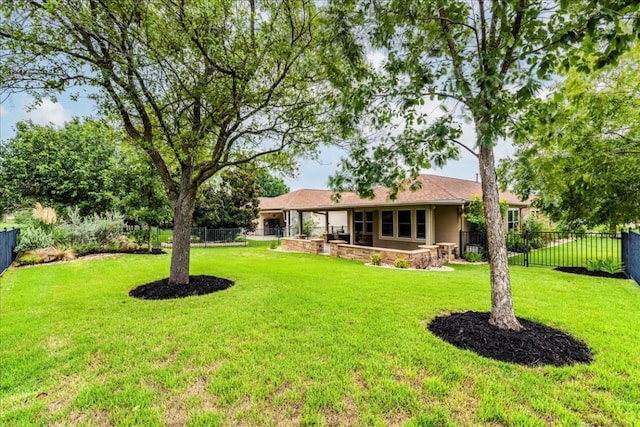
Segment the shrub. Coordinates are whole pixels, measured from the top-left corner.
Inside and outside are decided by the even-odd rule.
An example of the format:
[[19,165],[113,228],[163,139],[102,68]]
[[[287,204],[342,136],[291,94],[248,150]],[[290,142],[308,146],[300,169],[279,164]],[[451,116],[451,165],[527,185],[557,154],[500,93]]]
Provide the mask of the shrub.
[[541,237],[536,237],[529,239],[529,241],[530,246],[534,249],[538,249],[541,248],[545,246],[545,240]]
[[54,240],[51,234],[40,228],[27,227],[21,230],[15,250],[20,253],[39,248],[46,248],[54,245]]
[[506,238],[506,247],[509,252],[514,252],[523,253],[528,251],[528,247],[525,243],[524,239],[517,234],[508,234]]
[[467,251],[468,252],[465,252],[463,256],[466,261],[471,262],[478,262],[482,261],[482,255],[479,253]]
[[43,262],[43,259],[34,252],[32,251],[28,251],[21,256],[17,258],[16,262],[20,265],[31,265],[38,264]]
[[376,266],[380,266],[382,262],[382,258],[381,255],[377,254],[372,254],[370,257],[370,262],[371,264]]
[[269,246],[270,249],[276,249],[277,247],[277,243],[276,241],[272,241]]
[[52,247],[44,249],[51,261],[68,261],[76,259],[75,251],[69,248]]
[[394,265],[396,268],[405,269],[409,268],[410,265],[408,261],[404,259],[400,258],[399,258],[394,261]]
[[593,260],[589,259],[586,262],[586,266],[587,270],[595,272],[596,271],[602,271],[613,275],[624,271],[623,264],[619,262],[617,262],[610,258],[605,259],[597,259]]
[[92,254],[99,253],[101,252],[101,248],[98,244],[94,242],[89,242],[91,243],[87,243],[75,245],[73,247],[76,253],[80,256],[81,256]]
[[432,257],[430,254],[424,253],[425,254],[421,254],[414,258],[413,265],[414,268],[419,269],[427,269],[431,267],[432,267],[433,262]]
[[240,233],[241,234],[237,234],[234,239],[234,242],[245,242],[246,240],[244,236],[244,234]]

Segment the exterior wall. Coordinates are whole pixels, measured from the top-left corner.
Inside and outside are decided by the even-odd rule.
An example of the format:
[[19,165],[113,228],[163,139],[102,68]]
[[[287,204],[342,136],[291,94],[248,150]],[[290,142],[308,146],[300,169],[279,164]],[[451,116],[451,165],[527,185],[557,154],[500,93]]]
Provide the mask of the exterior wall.
[[315,254],[319,254],[323,253],[324,245],[324,239],[304,239],[282,238],[281,241],[281,246],[284,251],[300,252]]
[[437,206],[434,213],[435,219],[435,241],[430,243],[447,242],[456,242],[459,240],[460,222],[460,215],[458,212],[459,206]]

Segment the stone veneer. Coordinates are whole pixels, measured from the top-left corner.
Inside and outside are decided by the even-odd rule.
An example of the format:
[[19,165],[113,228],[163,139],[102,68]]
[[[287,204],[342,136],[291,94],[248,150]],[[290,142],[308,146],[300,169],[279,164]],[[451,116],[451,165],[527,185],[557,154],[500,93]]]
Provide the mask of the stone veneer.
[[303,239],[285,238],[281,238],[281,244],[282,250],[288,251],[301,252],[316,254],[320,254],[324,252],[324,239]]
[[[428,254],[432,257],[438,256],[438,246],[431,246],[423,245],[419,250],[403,250],[375,247],[346,244],[345,240],[329,240],[330,248],[330,256],[369,263],[372,254],[380,254],[383,264],[393,264],[396,259],[405,259],[413,266],[416,258]],[[319,239],[281,238],[282,246],[282,250],[289,251],[319,254],[324,253],[324,239]]]
[[377,254],[381,256],[383,264],[393,264],[396,259],[406,259],[412,267],[416,258],[428,254],[432,257],[437,256],[437,246],[433,247],[428,247],[416,250],[403,250],[345,244],[345,241],[330,241],[330,255],[345,259],[361,261],[366,263],[370,263],[370,258],[372,254]]

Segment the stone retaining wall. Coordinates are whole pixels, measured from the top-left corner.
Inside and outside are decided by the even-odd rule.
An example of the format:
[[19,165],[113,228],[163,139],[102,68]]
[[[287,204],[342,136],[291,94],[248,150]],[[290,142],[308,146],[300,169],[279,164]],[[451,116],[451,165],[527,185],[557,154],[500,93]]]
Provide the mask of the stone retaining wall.
[[310,253],[315,254],[319,254],[323,253],[324,239],[304,239],[282,238],[281,243],[282,250],[289,251]]
[[377,254],[381,256],[383,264],[393,264],[396,259],[404,259],[408,261],[410,265],[414,265],[414,261],[425,254],[429,254],[432,258],[437,256],[437,247],[414,250],[410,251],[375,247],[371,247],[345,244],[340,241],[330,241],[331,252],[330,255],[345,259],[361,261],[366,263],[370,263],[370,258],[372,254]]

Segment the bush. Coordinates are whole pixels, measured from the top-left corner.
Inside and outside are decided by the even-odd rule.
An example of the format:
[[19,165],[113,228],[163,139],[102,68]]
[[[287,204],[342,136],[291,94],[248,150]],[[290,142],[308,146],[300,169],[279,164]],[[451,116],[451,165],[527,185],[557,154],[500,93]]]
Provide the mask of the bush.
[[39,264],[43,262],[43,259],[35,253],[31,251],[30,251],[17,258],[16,262],[20,265],[30,265]]
[[277,247],[277,243],[276,241],[272,241],[269,246],[270,249],[276,249]]
[[445,259],[442,257],[431,256],[431,254],[425,254],[418,255],[414,260],[413,265],[414,268],[419,269],[439,268],[444,265]]
[[598,259],[592,260],[590,259],[586,261],[586,266],[587,270],[595,272],[596,271],[602,271],[613,275],[624,271],[623,264],[619,262],[617,262],[610,258],[605,259]]
[[372,254],[370,257],[370,262],[371,264],[376,266],[380,266],[382,262],[382,258],[381,255],[377,254]]
[[246,240],[244,236],[244,234],[240,233],[241,234],[237,234],[234,239],[234,242],[245,242]]
[[92,243],[89,243],[74,245],[73,248],[78,255],[81,256],[99,253],[102,251],[100,246],[96,243],[94,242],[90,242]]
[[15,249],[17,253],[23,253],[27,251],[39,248],[44,248],[54,246],[54,240],[51,234],[40,228],[27,227],[21,230],[18,237],[18,242]]
[[479,253],[467,251],[468,252],[465,252],[463,256],[466,261],[471,262],[478,262],[482,261],[482,255]]
[[528,247],[525,243],[524,239],[517,234],[509,234],[506,238],[506,246],[508,251],[511,252],[523,253],[528,251]]
[[396,268],[405,269],[409,268],[410,265],[408,261],[404,259],[400,258],[399,258],[394,261],[394,265]]

